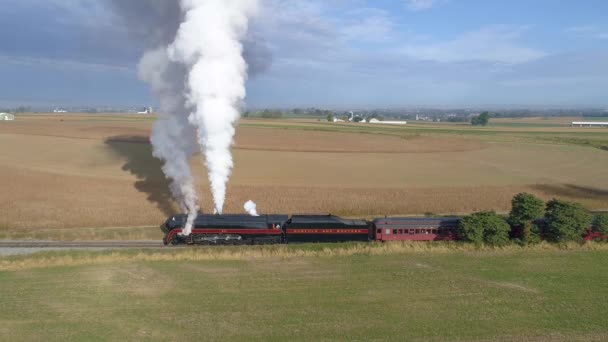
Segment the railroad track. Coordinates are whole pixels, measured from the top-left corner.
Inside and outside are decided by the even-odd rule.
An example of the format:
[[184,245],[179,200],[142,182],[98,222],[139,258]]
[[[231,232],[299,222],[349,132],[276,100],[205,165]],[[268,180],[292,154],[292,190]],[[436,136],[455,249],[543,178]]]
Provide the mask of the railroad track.
[[93,241],[51,241],[29,240],[0,240],[0,248],[158,248],[163,247],[163,242],[156,240],[143,240],[123,241],[119,240]]

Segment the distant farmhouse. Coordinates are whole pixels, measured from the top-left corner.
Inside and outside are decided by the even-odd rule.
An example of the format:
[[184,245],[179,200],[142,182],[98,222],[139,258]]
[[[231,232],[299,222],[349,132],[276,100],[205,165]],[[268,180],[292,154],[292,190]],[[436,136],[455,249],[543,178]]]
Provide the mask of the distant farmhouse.
[[[392,121],[380,120],[376,118],[368,118],[362,117],[358,115],[355,115],[354,112],[350,111],[349,113],[348,120],[350,122],[356,122],[366,124],[364,123],[377,124],[398,125],[404,125],[408,123],[405,121]],[[344,120],[338,120],[334,118],[333,122],[341,122]]]
[[15,116],[13,114],[7,113],[0,113],[0,121],[11,121],[15,120]]
[[580,121],[582,122],[572,122],[572,127],[608,127],[608,122],[594,122],[588,121],[590,122],[586,122]]
[[140,110],[136,112],[138,113],[136,114],[152,114],[153,112],[153,108],[151,107],[145,107]]
[[384,124],[395,125],[404,125],[408,123],[405,121],[382,121],[375,118],[371,118],[368,123]]

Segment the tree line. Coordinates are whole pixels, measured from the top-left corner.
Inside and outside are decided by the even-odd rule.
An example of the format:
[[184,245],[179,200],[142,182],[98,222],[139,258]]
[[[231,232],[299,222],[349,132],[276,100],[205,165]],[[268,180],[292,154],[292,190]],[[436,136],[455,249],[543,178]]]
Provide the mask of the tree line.
[[551,242],[559,243],[573,241],[582,241],[583,237],[590,227],[601,235],[603,240],[608,240],[608,213],[599,214],[594,218],[589,211],[580,204],[561,200],[553,199],[546,203],[532,194],[526,193],[521,193],[514,196],[512,200],[512,209],[506,219],[492,211],[479,212],[462,218],[459,225],[458,234],[463,241],[479,244],[486,244],[500,246],[512,241],[523,244],[537,243],[544,239]]

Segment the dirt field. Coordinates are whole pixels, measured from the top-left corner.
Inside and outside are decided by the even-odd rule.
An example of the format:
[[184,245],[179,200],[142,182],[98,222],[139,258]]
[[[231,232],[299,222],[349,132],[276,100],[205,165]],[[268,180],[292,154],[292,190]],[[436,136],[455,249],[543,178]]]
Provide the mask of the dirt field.
[[[471,129],[467,127],[443,125],[414,125],[402,128],[353,126],[349,125],[335,126],[305,121],[270,121],[251,120],[242,122],[237,130],[234,173],[229,184],[225,212],[242,212],[242,204],[248,199],[256,200],[260,213],[324,213],[368,217],[376,215],[465,213],[476,210],[508,210],[510,198],[517,192],[530,191],[545,198],[562,197],[579,201],[593,209],[608,208],[608,152],[580,143],[586,139],[601,141],[608,139],[608,131],[572,129],[568,127],[548,127],[536,132],[532,127]],[[175,209],[158,161],[152,157],[147,138],[153,118],[148,116],[84,115],[19,116],[15,122],[0,123],[0,171],[0,236],[11,236],[8,232],[63,228],[156,226]],[[199,157],[192,161],[205,212],[212,208],[206,181],[206,174]],[[149,228],[153,234],[158,234],[158,228]]]

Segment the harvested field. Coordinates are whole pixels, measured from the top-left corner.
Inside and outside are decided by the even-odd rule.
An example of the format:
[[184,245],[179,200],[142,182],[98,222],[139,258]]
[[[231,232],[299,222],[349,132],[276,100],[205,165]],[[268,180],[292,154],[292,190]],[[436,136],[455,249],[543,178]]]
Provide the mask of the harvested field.
[[263,128],[245,127],[240,129],[235,142],[235,149],[266,151],[309,152],[367,153],[419,153],[442,152],[454,152],[476,150],[482,149],[485,145],[477,140],[452,137],[439,137],[415,135],[405,136],[375,135],[371,137],[366,134],[295,130],[282,130],[278,129],[270,131]]
[[[508,211],[511,196],[522,191],[529,191],[547,199],[558,197],[580,201],[591,209],[608,209],[608,178],[604,175],[608,166],[608,153],[599,149],[571,144],[558,144],[540,141],[498,141],[473,135],[438,132],[404,131],[398,135],[390,129],[384,135],[382,128],[374,127],[371,133],[298,129],[292,125],[316,125],[312,123],[286,122],[290,129],[260,126],[249,121],[237,129],[234,173],[229,184],[225,212],[242,212],[242,204],[249,199],[256,200],[260,213],[330,213],[348,216],[367,217],[382,215],[458,214],[479,210]],[[157,227],[166,216],[176,211],[158,160],[152,157],[147,137],[152,122],[149,117],[97,116],[91,118],[66,115],[42,117],[29,116],[7,124],[0,124],[0,146],[7,146],[0,155],[0,189],[0,237],[45,237],[75,239],[82,237],[113,238],[119,232],[114,228],[92,235],[89,230],[52,233],[53,228],[141,227],[129,233],[132,238],[156,238],[160,233]],[[192,161],[204,211],[212,207],[203,166],[199,156]]]

